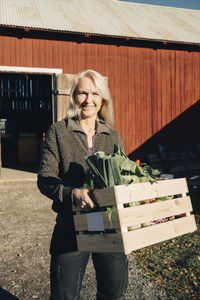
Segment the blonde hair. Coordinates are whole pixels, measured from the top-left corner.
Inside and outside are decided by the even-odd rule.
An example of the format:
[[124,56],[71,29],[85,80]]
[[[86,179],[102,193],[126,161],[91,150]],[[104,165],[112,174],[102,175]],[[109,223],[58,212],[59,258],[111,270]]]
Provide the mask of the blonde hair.
[[78,116],[80,111],[76,103],[75,94],[76,96],[77,87],[79,79],[85,77],[90,78],[94,83],[96,87],[100,93],[102,97],[102,105],[100,110],[98,113],[98,118],[104,121],[110,125],[112,126],[114,123],[114,118],[113,111],[112,100],[109,88],[107,82],[106,78],[104,77],[99,73],[93,70],[88,69],[80,72],[76,75],[71,89],[70,96],[69,98],[70,102],[69,106],[67,110],[66,117],[72,118]]

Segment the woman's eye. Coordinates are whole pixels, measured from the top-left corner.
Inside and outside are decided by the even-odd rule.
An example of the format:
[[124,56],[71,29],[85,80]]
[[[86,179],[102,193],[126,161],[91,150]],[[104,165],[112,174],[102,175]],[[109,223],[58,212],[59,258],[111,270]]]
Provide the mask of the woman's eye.
[[84,92],[79,92],[78,95],[82,95],[80,96],[85,95],[87,94]]

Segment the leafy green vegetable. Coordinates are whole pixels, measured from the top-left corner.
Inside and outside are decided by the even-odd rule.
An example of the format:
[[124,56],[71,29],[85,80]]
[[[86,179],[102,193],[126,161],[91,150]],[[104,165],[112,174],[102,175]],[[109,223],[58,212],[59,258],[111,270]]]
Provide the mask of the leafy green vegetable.
[[107,207],[106,211],[108,218],[108,219],[110,223],[111,229],[113,224],[112,222],[112,218],[114,213],[115,208],[113,206],[111,207]]
[[87,179],[87,183],[91,188],[91,184],[95,189],[99,189],[109,187],[116,185],[126,184],[127,185],[131,183],[150,182],[155,182],[155,176],[157,176],[161,173],[157,170],[152,169],[152,167],[146,164],[142,168],[137,164],[133,161],[129,160],[129,159],[125,154],[122,149],[115,145],[114,151],[114,155],[100,151],[92,155],[86,157],[86,161],[89,167],[89,174]]
[[173,194],[172,196],[159,197],[158,199],[163,201],[168,200],[170,200],[174,198]]

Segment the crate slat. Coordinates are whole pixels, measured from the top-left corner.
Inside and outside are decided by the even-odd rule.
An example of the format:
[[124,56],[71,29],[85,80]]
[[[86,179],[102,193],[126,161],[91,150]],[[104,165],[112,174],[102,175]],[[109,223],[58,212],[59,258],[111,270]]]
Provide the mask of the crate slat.
[[123,234],[127,245],[126,254],[130,253],[132,251],[164,241],[187,233],[195,231],[197,229],[194,217],[193,215],[189,215],[191,216],[185,217],[164,223],[158,224],[133,231],[127,232]]
[[[119,219],[117,210],[115,208],[112,215],[112,222],[109,221],[107,213],[104,211],[102,211],[102,215],[104,224],[104,229],[110,229],[114,228],[119,229],[120,227]],[[76,231],[88,231],[87,214],[82,214],[80,215],[76,215],[74,216],[74,220]],[[92,214],[92,213],[93,212],[89,213]]]
[[181,178],[179,179],[162,180],[152,184],[148,182],[143,183],[131,184],[127,186],[123,185],[117,186],[114,187],[115,191],[116,199],[117,203],[129,203],[131,202],[144,200],[161,197],[181,194],[186,193],[188,193],[188,189],[186,180],[185,178]]
[[111,187],[103,189],[94,191],[93,195],[98,203],[99,206],[102,207],[116,205],[115,195],[115,191],[114,187]]
[[120,218],[121,225],[122,227],[126,227],[134,225],[148,222],[177,215],[178,215],[192,211],[192,207],[191,203],[190,198],[189,196],[181,198],[180,198],[147,204],[125,208],[125,209],[121,210],[119,214]]
[[111,233],[109,234],[96,234],[92,235],[86,234],[77,235],[77,239],[78,249],[81,251],[97,252],[114,253],[124,253],[125,249],[124,248],[123,241],[121,233]]

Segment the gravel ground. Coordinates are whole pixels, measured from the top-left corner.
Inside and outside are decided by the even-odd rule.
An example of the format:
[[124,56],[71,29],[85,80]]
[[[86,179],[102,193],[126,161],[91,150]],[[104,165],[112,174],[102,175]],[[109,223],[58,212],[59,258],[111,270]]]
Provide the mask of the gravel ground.
[[[55,222],[55,215],[51,210],[51,201],[39,193],[35,183],[15,183],[11,184],[0,184],[0,255],[1,259],[0,278],[0,300],[29,300],[34,299],[45,300],[49,300],[49,263],[50,259],[49,252],[49,244],[53,227]],[[134,253],[129,256],[129,281],[126,298],[128,300],[169,299],[159,288],[157,284],[149,282],[134,263]],[[83,299],[87,300],[91,300],[95,299],[96,287],[94,269],[90,259],[83,282],[82,295]]]

